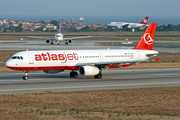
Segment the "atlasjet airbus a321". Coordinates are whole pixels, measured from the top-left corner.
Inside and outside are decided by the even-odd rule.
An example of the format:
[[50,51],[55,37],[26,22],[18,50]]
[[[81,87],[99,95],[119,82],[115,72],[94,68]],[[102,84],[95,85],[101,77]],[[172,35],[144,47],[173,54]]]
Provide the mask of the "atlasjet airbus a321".
[[72,70],[70,73],[70,77],[77,77],[78,75],[77,70],[81,75],[88,76],[94,76],[94,78],[102,78],[102,68],[119,68],[134,65],[139,62],[149,61],[149,58],[151,58],[158,55],[157,51],[152,50],[153,46],[154,39],[156,26],[156,23],[151,23],[147,29],[137,45],[132,49],[116,49],[108,50],[110,49],[104,50],[54,50],[32,51],[27,51],[19,52],[15,54],[6,62],[6,66],[11,69],[25,71],[25,76],[23,76],[23,80],[27,80],[28,71],[41,70],[42,70],[46,73],[55,73],[62,72],[67,69],[68,70]]

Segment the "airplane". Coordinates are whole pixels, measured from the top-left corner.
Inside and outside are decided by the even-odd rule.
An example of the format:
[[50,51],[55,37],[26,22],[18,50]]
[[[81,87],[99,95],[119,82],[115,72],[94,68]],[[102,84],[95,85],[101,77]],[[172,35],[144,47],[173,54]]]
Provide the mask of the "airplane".
[[102,69],[105,68],[105,69],[112,68],[119,68],[137,64],[139,62],[144,62],[149,61],[149,59],[160,54],[156,51],[152,50],[153,46],[156,27],[156,23],[151,23],[145,32],[136,46],[132,49],[117,49],[95,50],[54,50],[32,51],[25,51],[19,52],[15,54],[7,61],[5,65],[9,68],[14,70],[18,70],[25,71],[25,73],[23,77],[23,81],[28,79],[28,71],[42,70],[46,73],[57,73],[62,72],[65,70],[72,70],[70,73],[70,77],[77,77],[78,75],[77,70],[80,74],[84,76],[94,76],[94,78],[101,79],[102,77]]
[[146,17],[139,23],[135,23],[123,22],[112,22],[109,24],[107,25],[113,27],[118,27],[119,29],[128,28],[136,28],[146,26],[146,25],[148,21],[149,16],[148,18],[148,16]]
[[64,37],[64,36],[61,32],[61,23],[60,21],[60,26],[59,33],[55,34],[55,37],[54,38],[42,37],[33,36],[29,36],[27,37],[35,38],[46,39],[46,43],[49,44],[54,44],[54,42],[55,40],[58,44],[59,45],[61,44],[58,42],[62,42],[65,41],[65,45],[68,45],[68,43],[72,43],[74,41],[71,39],[76,39],[83,38],[92,37],[90,36],[77,37],[65,38]]

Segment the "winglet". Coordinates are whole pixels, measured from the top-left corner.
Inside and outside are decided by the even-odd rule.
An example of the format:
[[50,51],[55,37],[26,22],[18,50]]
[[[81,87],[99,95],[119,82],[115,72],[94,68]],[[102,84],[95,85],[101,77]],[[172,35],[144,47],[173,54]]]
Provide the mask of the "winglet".
[[145,24],[146,25],[148,21],[149,16],[148,18],[148,16],[144,18],[140,23],[141,24]]
[[156,23],[150,23],[149,27],[148,27],[143,35],[138,43],[135,48],[132,49],[135,49],[150,50],[152,50],[153,46],[155,33],[156,27]]

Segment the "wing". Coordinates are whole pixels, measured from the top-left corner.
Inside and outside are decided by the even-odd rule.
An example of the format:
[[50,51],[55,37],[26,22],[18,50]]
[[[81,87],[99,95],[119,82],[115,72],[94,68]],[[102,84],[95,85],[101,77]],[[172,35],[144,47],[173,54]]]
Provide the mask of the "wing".
[[54,40],[55,38],[42,37],[32,36],[28,36],[26,37],[34,38],[47,39],[49,39]]
[[76,66],[84,66],[88,65],[97,66],[101,66],[103,68],[108,66],[109,65],[115,65],[119,67],[121,67],[120,63],[121,64],[124,64],[129,63],[135,65],[137,64],[135,63],[142,62],[146,62],[150,60],[136,60],[134,61],[117,61],[107,62],[103,62],[89,63],[77,63]]
[[123,28],[127,28],[129,25],[129,23],[125,24],[122,25]]
[[82,37],[75,37],[67,38],[63,38],[63,40],[74,39],[84,38],[93,37],[91,36],[84,36]]

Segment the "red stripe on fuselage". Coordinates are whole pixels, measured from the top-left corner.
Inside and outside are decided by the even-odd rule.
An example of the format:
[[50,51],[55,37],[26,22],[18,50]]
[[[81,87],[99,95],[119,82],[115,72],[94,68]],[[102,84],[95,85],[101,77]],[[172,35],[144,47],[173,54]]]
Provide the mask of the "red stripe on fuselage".
[[[40,67],[14,67],[8,66],[8,68],[15,70],[23,70],[21,71],[28,70],[34,71],[37,70],[65,70],[63,69],[72,70],[79,70],[79,67],[77,66],[51,66],[47,67],[49,66],[42,67],[44,66]],[[110,68],[120,68],[118,66],[112,65],[107,66]],[[132,65],[133,64],[121,64],[122,67],[124,67]]]
[[24,70],[22,71],[27,70],[33,70],[31,71],[38,70],[62,70],[66,69],[73,70],[78,70],[79,68],[80,67],[72,66],[57,66],[43,67],[14,67],[8,66],[8,68],[15,70]]

